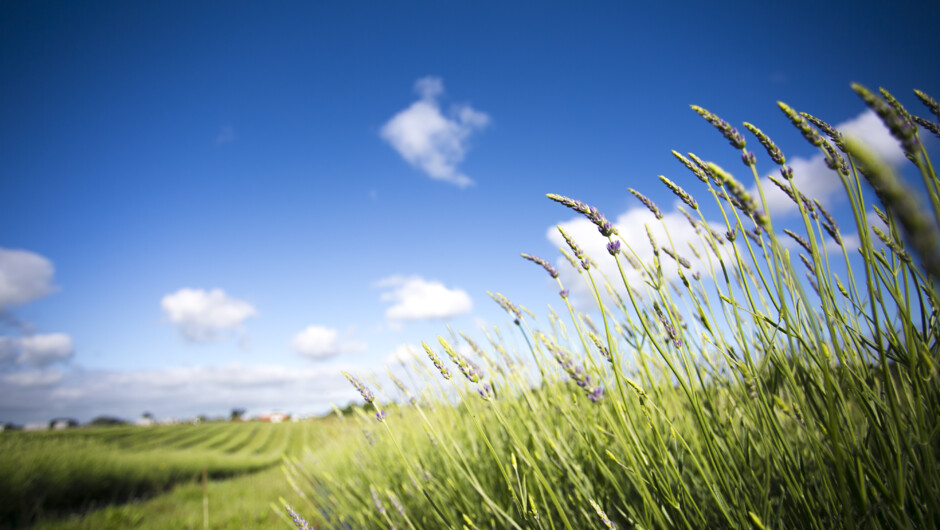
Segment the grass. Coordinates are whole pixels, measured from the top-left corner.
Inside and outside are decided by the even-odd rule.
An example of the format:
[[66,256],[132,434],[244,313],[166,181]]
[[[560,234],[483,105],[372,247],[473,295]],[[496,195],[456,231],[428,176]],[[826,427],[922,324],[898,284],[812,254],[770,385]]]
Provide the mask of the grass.
[[[111,506],[84,514],[59,519],[42,521],[32,528],[54,530],[99,530],[135,528],[140,529],[202,529],[204,524],[203,501],[203,491],[200,483],[188,482],[177,486],[165,494],[150,499]],[[214,529],[275,528],[286,528],[284,522],[271,507],[271,502],[279,497],[294,498],[294,493],[280,468],[275,467],[258,472],[221,480],[209,480],[207,490],[209,527]]]
[[[557,194],[549,198],[586,216],[598,229],[610,254],[588,256],[568,233],[565,251],[596,306],[582,313],[569,304],[568,289],[550,263],[526,254],[557,280],[563,309],[540,319],[499,293],[492,296],[509,313],[512,325],[485,330],[487,342],[453,334],[423,348],[429,359],[407,364],[408,380],[348,376],[368,404],[341,422],[348,432],[324,443],[314,454],[291,459],[287,477],[306,494],[291,514],[298,527],[349,528],[890,528],[940,527],[940,379],[939,368],[940,183],[918,135],[938,132],[935,122],[914,116],[884,90],[880,96],[854,84],[853,88],[877,114],[907,153],[919,190],[851,138],[844,138],[824,122],[779,104],[798,132],[820,150],[844,188],[852,224],[844,233],[823,205],[802,194],[780,150],[757,126],[745,126],[780,169],[779,183],[800,209],[795,224],[772,219],[766,205],[766,186],[744,136],[706,109],[692,107],[737,148],[753,186],[691,153],[673,155],[702,181],[694,195],[663,179],[683,203],[696,234],[690,246],[677,246],[659,208],[639,191],[631,190],[651,211],[650,252],[639,252],[595,208]],[[938,119],[940,108],[927,95],[917,94]],[[594,265],[604,259],[616,268],[611,278]],[[876,230],[867,221],[876,211],[887,225]],[[858,249],[846,242],[857,232]]]
[[[102,507],[130,502],[130,505],[110,508],[90,520],[100,521],[99,517],[117,517],[123,513],[139,513],[133,506],[180,485],[195,488],[205,468],[210,480],[215,481],[268,470],[279,465],[284,454],[300,454],[306,444],[317,439],[318,435],[309,422],[284,424],[228,423],[151,427],[147,428],[131,427],[85,428],[59,432],[25,433],[3,433],[0,442],[0,527],[17,527],[40,521],[48,522],[75,514],[81,515]],[[264,496],[263,503],[267,507],[274,498]],[[257,476],[270,482],[270,473]],[[240,489],[250,491],[250,481]],[[157,506],[172,500],[155,501]],[[251,499],[256,505],[263,499]],[[182,494],[174,492],[169,499]]]

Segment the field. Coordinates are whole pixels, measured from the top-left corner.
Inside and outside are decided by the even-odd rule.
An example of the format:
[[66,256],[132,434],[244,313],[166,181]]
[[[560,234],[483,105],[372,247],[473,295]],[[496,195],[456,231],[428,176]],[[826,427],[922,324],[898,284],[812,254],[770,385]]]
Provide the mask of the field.
[[[615,228],[599,211],[579,201],[551,193],[547,198],[586,217],[600,243],[579,241],[560,228],[569,275],[537,256],[521,255],[557,282],[560,310],[538,315],[497,292],[490,297],[506,311],[507,323],[470,334],[451,332],[424,343],[411,361],[371,374],[345,374],[365,405],[315,422],[279,425],[249,423],[167,427],[82,429],[61,433],[16,433],[0,436],[2,518],[14,525],[126,502],[54,524],[95,527],[211,527],[552,529],[597,528],[940,528],[940,183],[919,134],[940,134],[938,124],[912,115],[886,91],[879,96],[856,84],[853,88],[876,113],[906,153],[910,165],[904,175],[821,120],[778,104],[795,131],[819,149],[846,193],[841,227],[824,205],[798,190],[800,181],[774,142],[753,124],[744,125],[780,172],[772,184],[758,175],[756,158],[739,131],[703,108],[692,107],[736,148],[753,188],[723,168],[691,154],[672,153],[683,171],[691,171],[702,185],[693,193],[660,176],[682,204],[690,229],[682,246],[658,207],[638,190],[628,190],[651,211],[646,226]],[[771,217],[766,196],[771,184],[787,194],[800,216],[786,225]],[[570,281],[591,295],[592,308],[575,308]],[[202,490],[198,480],[204,468],[212,479],[241,476]],[[940,105],[921,92],[916,95],[939,120]],[[202,511],[211,492],[209,517]]]
[[289,496],[291,491],[280,468],[283,455],[298,455],[328,427],[317,428],[310,421],[280,424],[223,422],[194,425],[90,427],[50,432],[4,432],[0,438],[0,512],[0,527],[15,527],[39,520],[43,528],[119,528],[132,527],[167,528],[202,527],[204,517],[201,479],[204,468],[207,474],[210,523],[213,528],[284,525],[269,505],[280,496]]

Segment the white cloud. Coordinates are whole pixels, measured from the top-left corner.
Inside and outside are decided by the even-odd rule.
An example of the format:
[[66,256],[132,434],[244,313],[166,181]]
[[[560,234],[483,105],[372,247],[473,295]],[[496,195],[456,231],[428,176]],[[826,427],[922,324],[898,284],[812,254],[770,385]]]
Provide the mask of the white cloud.
[[[797,189],[811,199],[817,199],[828,205],[834,196],[843,194],[844,188],[838,175],[826,165],[824,156],[818,152],[810,158],[796,157],[787,160],[794,171],[794,179]],[[892,137],[890,133],[873,111],[866,110],[858,116],[836,125],[835,128],[844,134],[860,139],[885,161],[895,166],[905,160],[903,152],[897,140]],[[765,177],[762,182],[768,209],[773,216],[797,212],[797,206],[787,195]],[[755,198],[760,198],[755,186],[749,190]],[[779,171],[773,175],[780,180]]]
[[17,363],[38,366],[45,366],[53,363],[67,360],[73,355],[74,349],[71,337],[62,333],[54,333],[50,334],[40,334],[24,337],[19,340],[22,352]]
[[53,292],[56,288],[53,284],[54,267],[51,261],[33,252],[0,248],[0,310],[13,306],[20,305],[43,297]]
[[60,333],[30,335],[18,338],[12,337],[0,337],[0,365],[21,364],[19,365],[45,366],[70,359],[74,352],[73,341],[69,335]]
[[0,384],[13,385],[19,387],[47,387],[52,386],[60,382],[64,376],[60,370],[52,369],[43,369],[41,370],[27,370],[8,373],[0,375]]
[[234,142],[236,139],[236,133],[234,127],[230,126],[223,126],[215,139],[215,143],[218,145]]
[[316,325],[312,325],[295,335],[291,343],[293,349],[298,353],[304,356],[315,359],[322,359],[346,353],[357,353],[366,350],[366,344],[351,337],[340,337],[339,332],[334,329]]
[[163,297],[160,304],[164,312],[171,322],[177,325],[181,335],[188,340],[196,342],[205,342],[217,339],[223,332],[237,329],[246,319],[257,315],[256,309],[249,303],[231,298],[222,289],[204,290],[185,288]]
[[444,90],[442,79],[435,77],[425,77],[415,82],[415,89],[421,98],[395,115],[381,128],[380,135],[410,164],[421,169],[432,178],[450,183],[462,188],[473,184],[473,180],[459,171],[458,166],[468,150],[468,139],[473,132],[485,128],[490,120],[489,116],[466,105],[454,106],[449,117],[442,114],[438,99]]
[[894,138],[875,112],[869,109],[865,111],[857,117],[836,125],[836,129],[846,135],[860,139],[880,157],[885,161],[895,165],[903,162],[906,158],[898,140]]
[[331,402],[343,405],[358,395],[339,372],[345,367],[297,367],[273,365],[252,365],[228,364],[219,366],[187,366],[126,372],[73,369],[65,371],[51,369],[39,370],[25,370],[0,374],[0,418],[21,423],[44,420],[61,416],[74,417],[84,421],[103,414],[113,415],[127,419],[138,417],[143,411],[151,411],[159,418],[190,418],[200,414],[227,416],[233,407],[247,408],[250,414],[273,410],[281,410],[297,413],[323,413],[328,411]]
[[394,322],[451,318],[472,311],[473,306],[471,298],[467,292],[458,288],[450,289],[440,282],[426,280],[419,276],[404,277],[394,276],[379,281],[377,285],[391,290],[382,294],[381,299],[385,301],[390,301],[394,304],[387,309],[385,315],[387,319]]
[[390,353],[385,360],[385,364],[390,365],[395,365],[406,364],[413,360],[417,357],[416,353],[417,349],[407,344],[402,344]]

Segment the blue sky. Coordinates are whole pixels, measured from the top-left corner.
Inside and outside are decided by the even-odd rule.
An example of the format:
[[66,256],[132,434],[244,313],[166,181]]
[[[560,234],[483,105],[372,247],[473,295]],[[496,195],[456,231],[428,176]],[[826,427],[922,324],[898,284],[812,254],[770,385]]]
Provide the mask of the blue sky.
[[[573,214],[543,197],[558,192],[587,202],[633,229],[644,221],[642,206],[626,191],[636,187],[666,208],[675,200],[656,178],[660,173],[693,191],[698,182],[671,157],[670,150],[692,151],[744,176],[738,153],[688,106],[699,103],[733,124],[752,121],[773,137],[792,161],[802,159],[806,185],[839,212],[838,194],[816,172],[821,161],[774,105],[778,99],[882,143],[884,155],[901,165],[848,83],[887,87],[915,112],[926,115],[910,92],[914,87],[940,97],[933,23],[940,15],[937,3],[829,2],[663,4],[519,2],[283,3],[19,2],[0,5],[0,394],[0,421],[38,421],[65,414],[86,420],[98,414],[177,416],[226,414],[231,407],[317,412],[355,397],[338,370],[379,371],[396,348],[445,334],[445,324],[473,333],[481,325],[505,324],[506,318],[485,291],[499,291],[538,313],[558,302],[557,289],[544,273],[517,256],[523,251],[557,261],[559,241],[549,232],[558,222],[582,231]],[[757,142],[748,137],[763,173],[774,168]]]

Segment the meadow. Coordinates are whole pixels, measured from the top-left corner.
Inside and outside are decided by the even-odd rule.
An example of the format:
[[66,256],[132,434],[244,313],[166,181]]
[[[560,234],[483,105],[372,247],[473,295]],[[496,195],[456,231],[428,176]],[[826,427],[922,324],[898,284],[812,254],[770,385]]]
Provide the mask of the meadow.
[[[0,438],[0,516],[15,526],[35,521],[52,528],[163,527],[220,527],[529,529],[620,528],[935,528],[940,526],[940,290],[940,182],[921,139],[939,134],[940,106],[926,94],[915,92],[931,119],[915,116],[888,92],[852,85],[907,154],[908,167],[894,168],[822,120],[779,103],[785,120],[820,152],[844,191],[842,227],[822,203],[800,191],[800,180],[775,142],[753,124],[744,123],[749,137],[705,109],[692,106],[740,155],[742,178],[692,153],[673,152],[672,171],[691,171],[700,185],[686,191],[664,176],[658,180],[675,194],[696,237],[685,246],[674,244],[661,209],[639,190],[628,189],[653,215],[647,239],[653,252],[638,252],[595,207],[558,194],[547,198],[589,219],[607,248],[603,255],[587,255],[584,244],[562,230],[570,275],[562,275],[551,262],[525,253],[534,274],[548,274],[557,284],[559,305],[541,316],[497,292],[490,295],[506,311],[507,323],[472,334],[450,331],[424,343],[411,361],[374,374],[346,374],[364,404],[315,422],[280,425],[242,424],[73,430],[63,433],[4,433]],[[784,190],[800,213],[788,221],[774,220],[766,199],[768,185]],[[204,468],[215,482],[209,518],[200,511],[207,496],[198,480]],[[773,181],[759,177],[757,159],[777,164]],[[592,308],[573,306],[574,289],[591,294]]]
[[[653,258],[645,261],[600,211],[578,200],[550,193],[547,198],[586,217],[597,229],[608,252],[590,257],[567,232],[562,250],[595,302],[593,308],[577,311],[555,265],[536,256],[522,255],[558,283],[559,309],[540,316],[499,293],[490,296],[506,310],[510,324],[486,329],[483,341],[454,331],[423,344],[413,361],[386,375],[347,374],[366,402],[348,422],[358,437],[328,442],[308,457],[289,459],[288,478],[305,494],[302,502],[286,508],[298,528],[820,528],[934,528],[940,525],[940,375],[938,371],[940,239],[940,183],[921,140],[939,133],[940,106],[926,94],[915,92],[931,119],[915,116],[889,93],[854,85],[853,90],[875,112],[907,155],[907,167],[892,168],[854,138],[844,136],[823,120],[779,103],[784,118],[819,151],[845,191],[843,227],[820,201],[799,191],[799,179],[774,141],[753,124],[744,123],[749,138],[708,110],[692,106],[740,155],[741,165],[733,172],[690,153],[672,152],[682,171],[694,173],[701,185],[686,191],[664,176],[659,180],[674,193],[697,237],[690,245],[674,245],[661,209],[639,190],[629,189],[665,230],[665,239],[646,227]],[[784,190],[800,211],[794,222],[773,220],[766,199],[768,185]],[[757,157],[777,164],[773,179],[758,178]],[[615,275],[603,275],[602,260],[615,264]]]

